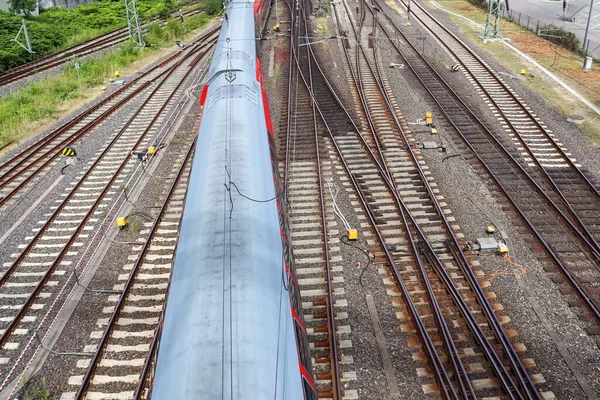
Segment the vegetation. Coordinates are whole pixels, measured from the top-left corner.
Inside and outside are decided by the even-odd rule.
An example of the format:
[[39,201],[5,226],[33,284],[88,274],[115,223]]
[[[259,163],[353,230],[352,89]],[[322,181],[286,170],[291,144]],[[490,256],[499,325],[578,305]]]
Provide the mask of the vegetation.
[[[36,54],[30,54],[15,42],[11,41],[16,35],[20,28],[23,17],[0,11],[0,72],[66,48],[119,28],[126,26],[126,16],[124,2],[120,0],[101,0],[96,2],[78,6],[77,8],[53,8],[41,12],[39,16],[25,16],[33,50]],[[189,3],[199,3],[192,0],[137,0],[137,8],[143,22],[158,16],[168,17],[170,12]],[[13,9],[26,10],[30,1],[35,5],[35,0],[12,0]],[[216,0],[202,0],[199,4],[205,4],[212,13]]]
[[29,15],[35,10],[36,6],[36,0],[9,0],[10,6],[10,11],[14,13]]
[[575,52],[582,52],[579,38],[573,33],[565,30],[553,24],[546,25],[540,25],[540,31],[545,39],[550,41],[568,50]]
[[[117,50],[107,52],[100,56],[77,61],[80,66],[80,76],[84,93],[80,92],[74,61],[66,64],[60,74],[29,85],[21,89],[0,98],[0,145],[10,140],[18,140],[36,128],[40,121],[54,116],[63,111],[68,110],[73,103],[86,96],[90,88],[102,85],[106,79],[114,76],[114,71],[122,70],[135,61],[157,51],[154,47],[139,48],[133,41],[121,43]],[[175,38],[183,38],[183,32],[179,19],[171,19],[163,29],[158,23],[151,24],[146,39],[147,43],[162,44],[172,44]],[[188,31],[204,26],[211,18],[203,13],[192,17],[186,18],[185,23]]]
[[27,400],[51,400],[52,396],[50,392],[47,387],[46,377],[43,377],[40,386],[31,386],[29,381],[25,377],[23,381],[24,399]]
[[213,16],[220,14],[223,9],[223,2],[220,0],[201,0],[200,4],[201,6],[200,8],[205,11],[208,15]]

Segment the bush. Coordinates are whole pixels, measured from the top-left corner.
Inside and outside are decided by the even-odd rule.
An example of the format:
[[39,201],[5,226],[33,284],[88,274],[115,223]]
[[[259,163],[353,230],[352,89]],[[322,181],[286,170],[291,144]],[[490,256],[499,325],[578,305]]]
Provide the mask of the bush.
[[566,31],[559,27],[553,24],[546,25],[540,26],[540,31],[545,39],[557,44],[562,47],[571,51],[575,52],[580,51],[580,40],[574,33]]
[[199,14],[192,16],[185,19],[185,24],[187,29],[189,30],[193,30],[202,27],[208,23],[211,19],[211,17],[206,14]]
[[181,38],[183,35],[183,29],[181,23],[179,19],[172,19],[167,22],[166,26],[166,30],[168,34],[169,39]]
[[223,4],[221,0],[201,0],[200,4],[200,8],[205,11],[208,15],[213,16],[220,14],[223,10]]
[[163,42],[165,38],[164,32],[159,23],[153,22],[148,26],[148,30],[144,38],[145,42],[148,44],[157,44]]

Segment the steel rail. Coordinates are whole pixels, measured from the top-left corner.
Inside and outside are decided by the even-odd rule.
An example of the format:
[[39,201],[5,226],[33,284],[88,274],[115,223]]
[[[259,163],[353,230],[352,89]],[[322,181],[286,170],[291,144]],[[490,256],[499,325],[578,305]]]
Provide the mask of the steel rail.
[[[43,148],[41,144],[31,153],[24,157],[9,169],[0,179],[13,172],[14,174],[0,183],[0,189],[5,187],[19,177],[24,173],[36,165],[36,161],[43,159],[45,160],[32,174],[27,177],[6,195],[0,199],[0,207],[4,205],[9,199],[13,197],[33,179],[46,167],[58,157],[60,156],[59,150],[76,141],[125,104],[131,100],[138,94],[169,72],[171,70],[167,69],[156,76],[136,89],[125,98],[116,103],[110,108],[99,116],[71,135],[52,147],[38,158],[32,161],[30,159],[33,154],[37,154]],[[78,116],[76,121],[71,121],[62,127],[67,126],[67,128],[59,128],[62,132],[53,133],[51,138],[43,138],[44,143],[50,142],[52,138],[55,138],[95,110],[86,110],[85,115]],[[196,41],[196,43],[206,40],[216,32],[219,28],[215,28]],[[27,160],[31,163],[24,168],[14,173],[17,168],[24,164]],[[180,56],[180,52],[175,55],[168,58],[169,62]],[[159,67],[159,64],[147,72],[148,73]],[[201,43],[202,46],[207,46],[209,43]],[[136,81],[145,75],[136,78]],[[47,157],[53,153],[54,155]]]
[[291,23],[289,49],[289,53],[288,57],[289,61],[288,80],[288,90],[286,128],[285,160],[284,171],[284,180],[283,185],[285,189],[284,194],[284,204],[288,205],[289,168],[289,164],[291,148],[292,112],[291,106],[293,99],[293,81],[292,77],[293,75],[294,65],[292,62],[294,51],[294,39],[298,33],[294,31],[296,24],[295,7],[289,4],[289,1],[299,1],[297,0],[286,0],[285,3],[289,8]]
[[[133,397],[134,400],[146,400],[150,398],[149,393],[144,393],[145,388],[148,386],[146,383],[152,370],[150,365],[155,361],[161,337],[164,320],[164,310],[166,309],[167,301],[165,300],[162,313],[155,331],[155,333],[146,358],[144,364],[137,387]],[[170,279],[169,281],[166,293],[168,293],[170,288]],[[152,388],[152,382],[149,386]]]
[[[343,400],[343,394],[340,367],[340,359],[338,351],[337,325],[335,318],[335,306],[332,270],[330,259],[326,214],[325,193],[323,186],[323,180],[320,155],[319,136],[316,107],[313,91],[312,70],[310,60],[310,51],[306,45],[306,54],[308,61],[308,77],[310,84],[309,94],[313,117],[313,122],[315,149],[316,163],[319,191],[321,220],[323,240],[324,260],[324,264],[327,288],[326,314],[329,328],[328,331],[330,362],[330,369],[332,376],[332,396],[333,400]],[[305,34],[309,31],[308,26],[305,7],[301,6],[302,12],[302,19]],[[295,18],[300,17],[295,14]]]
[[[411,146],[407,146],[407,150],[410,154],[422,182],[427,189],[428,195],[435,207],[438,214],[441,218],[445,229],[452,239],[448,242],[455,246],[457,250],[455,259],[459,265],[487,318],[490,323],[495,336],[501,343],[511,363],[512,369],[517,373],[518,383],[530,398],[539,398],[539,394],[508,338],[473,273],[454,233],[428,181],[422,168],[417,159]],[[493,347],[470,312],[468,312],[468,307],[464,305],[467,311],[462,310],[464,318],[469,322],[470,330],[486,350],[486,356],[493,365],[507,393],[512,397],[510,385],[506,385],[505,379],[513,384],[512,379],[504,367],[502,360],[498,357]],[[409,143],[405,133],[395,114],[391,101],[383,84],[383,78],[377,54],[377,42],[375,42],[373,49],[378,86],[394,122],[404,142]],[[443,278],[448,282],[446,286],[456,291],[456,298],[462,305],[462,299],[440,260],[433,264],[439,269],[438,274],[444,274]],[[376,28],[376,11],[367,4],[374,17],[374,37]],[[428,246],[429,254],[435,255],[434,249]]]
[[[414,303],[410,297],[408,290],[404,284],[394,260],[387,258],[393,270],[396,280],[400,280],[399,285],[403,294],[409,310],[424,344],[426,353],[428,354],[434,374],[440,383],[445,398],[451,398],[446,384],[450,381],[440,357],[431,338],[426,330]],[[384,176],[383,171],[375,155],[372,151],[348,112],[326,79],[325,81],[330,90],[332,95],[343,110],[345,114],[351,122],[358,136],[360,136],[365,148],[379,169],[380,173]],[[341,159],[347,171],[353,182],[356,192],[360,191],[360,188],[346,164],[344,159]],[[319,107],[317,109],[326,128],[331,137],[333,137],[325,118],[324,114]],[[374,225],[375,221],[367,202],[363,204]],[[382,238],[379,238],[385,252],[389,255],[389,252],[385,246]],[[342,158],[342,154],[336,142],[334,141],[338,155]],[[308,85],[302,74],[305,86]],[[321,70],[320,74],[324,76]],[[320,69],[317,63],[317,67]]]
[[[448,229],[451,233],[452,236],[457,243],[459,243],[458,242],[454,236],[454,235],[446,219],[445,223],[446,222]],[[472,317],[470,314],[469,310],[468,312],[468,307],[467,307],[462,310],[464,313],[466,309],[467,315]],[[445,272],[442,265],[441,264],[438,259],[439,268],[444,272]],[[438,205],[438,211],[443,217],[443,213],[439,207],[439,203]],[[479,327],[476,320],[474,320],[474,324],[476,328],[480,328]],[[456,297],[460,298],[460,295],[455,287],[454,288],[455,289],[458,296]],[[498,361],[497,364],[501,365],[502,361]],[[512,348],[512,346],[509,341],[509,348]],[[452,289],[452,285],[450,284],[447,285]],[[485,299],[484,302],[485,303],[487,302],[487,298],[486,300],[484,296],[483,298]],[[492,355],[495,356],[495,354],[492,349]],[[449,282],[451,283],[452,281],[447,277]],[[429,188],[430,194],[431,196],[431,188]],[[493,318],[495,318],[495,316],[492,312]],[[468,316],[467,318],[466,316],[465,319],[469,320]],[[494,363],[494,361],[492,358],[491,362]],[[437,202],[437,201],[434,197],[434,201]],[[481,289],[478,285],[475,286]],[[433,249],[431,249],[433,255]],[[479,335],[484,337],[486,337],[483,335]],[[488,346],[489,349],[492,346]],[[461,264],[459,261],[459,265]],[[469,270],[469,272],[473,272],[471,271]],[[477,293],[476,289],[475,292],[476,293]]]
[[[153,238],[167,209],[171,199],[184,172],[187,168],[188,162],[192,157],[197,139],[196,135],[187,152],[184,160],[170,188],[166,198],[150,230],[147,238],[130,273],[127,281],[121,294],[100,341],[97,349],[83,378],[82,383],[76,394],[75,399],[79,400],[84,398],[96,370],[107,345],[111,335],[116,326],[122,310],[126,304],[126,300],[133,285],[137,275],[141,268],[146,254],[150,247]],[[157,336],[156,333],[152,343],[156,341]]]
[[[514,100],[529,117],[532,122],[542,131],[551,142],[556,151],[558,151],[571,167],[575,169],[588,186],[596,195],[600,197],[600,191],[596,187],[568,156],[555,140],[528,109],[522,103],[511,90],[507,87],[505,83],[501,81],[497,75],[492,72],[491,68],[481,61],[477,54],[473,51],[461,40],[446,27],[430,14],[417,2],[413,0],[413,4],[416,4],[422,11],[465,49],[475,60],[479,62],[481,67],[485,69],[497,83],[503,87],[508,95]],[[424,24],[425,28],[430,30],[429,24]],[[500,109],[500,107],[496,105],[503,116],[505,115]],[[470,75],[473,76],[471,71],[465,68]],[[417,15],[413,13],[421,22],[423,22]],[[457,57],[463,66],[465,64]],[[479,85],[481,84],[475,79]],[[403,2],[405,0],[399,0]]]
[[[440,328],[444,345],[449,355],[450,362],[459,386],[459,393],[465,396],[469,395],[474,398],[475,393],[459,354],[432,287],[414,237],[405,214],[409,212],[405,205],[397,203],[403,225],[407,228],[405,233],[410,244],[412,252],[425,286],[427,295],[437,323]],[[360,33],[365,16],[364,3],[360,1],[360,24],[358,28],[350,21],[351,26],[354,32],[357,41],[355,46],[356,74],[354,74],[347,49],[344,46],[344,52],[349,65],[355,87],[361,99],[364,114],[369,121],[372,135],[375,139],[381,160],[381,165],[389,182],[393,182],[393,176],[387,165],[386,159],[381,150],[381,146],[371,113],[366,94],[360,66],[362,54],[371,76],[376,80],[376,78],[363,47],[361,43],[362,37]],[[342,29],[336,7],[334,10],[338,27]],[[345,1],[343,3],[349,18],[351,14]],[[392,191],[397,191],[397,188],[393,185]]]
[[14,143],[14,140],[10,140],[0,146],[0,152],[2,151],[9,146]]
[[[504,121],[510,128],[535,164],[546,179],[553,190],[560,198],[572,217],[582,230],[598,254],[600,254],[600,245],[593,234],[589,230],[587,226],[581,219],[548,171],[533,153],[528,143],[524,140],[512,121],[508,117],[489,92],[455,51],[439,35],[434,32],[430,25],[425,23],[418,15],[412,13],[433,36],[459,61],[469,75],[494,106]],[[600,200],[600,194],[596,188],[583,173],[564,152],[547,131],[515,95],[491,70],[472,50],[418,4],[414,2],[418,7],[453,39],[475,60],[504,91],[503,93],[511,97],[513,101],[537,128],[551,143],[554,148],[577,174],[583,180],[583,184],[595,195],[596,200]],[[399,30],[395,23],[383,9],[382,12],[397,30]],[[566,176],[561,169],[557,168],[555,172],[568,179],[573,186],[571,179]]]
[[[25,156],[30,157],[35,154],[34,149],[36,150],[67,130],[75,125],[93,112],[105,105],[111,100],[124,92],[140,80],[146,77],[150,73],[166,65],[182,55],[182,52],[177,52],[149,69],[142,74],[134,78],[129,82],[108,96],[97,104],[91,106],[56,129],[51,133],[27,147],[14,156],[0,164],[0,170],[4,169],[9,165],[17,161],[17,159]],[[190,43],[194,44],[200,41],[205,40],[219,29],[219,24],[217,26]],[[0,180],[5,179],[6,171],[0,176]]]
[[[118,43],[129,36],[126,28],[120,28],[102,36],[90,39],[69,49],[40,58],[21,65],[6,71],[0,74],[0,87],[25,78],[34,74],[64,63],[70,58],[76,56],[86,55],[88,50],[93,49],[97,46],[101,46],[112,41],[119,40],[119,42],[111,43],[110,45]],[[99,50],[105,47],[100,47]]]
[[[349,57],[348,51],[344,45],[344,51],[353,80],[361,101],[362,108],[364,111],[373,139],[375,142],[376,150],[380,161],[383,166],[385,171],[389,179],[390,173],[384,160],[384,156],[382,152],[382,147],[376,131],[375,123],[369,111],[362,77],[360,61],[360,48],[361,34],[365,18],[365,13],[363,5],[363,2],[359,1],[360,6],[359,10],[360,18],[358,29],[351,22],[350,24],[354,32],[355,38],[357,45],[355,48],[355,61],[356,75],[352,68],[352,64]],[[337,13],[337,6],[334,9],[339,28],[341,28],[339,21],[339,17]],[[351,13],[348,10],[346,1],[342,1],[350,17]]]
[[[137,77],[108,96],[99,103],[89,107],[78,115],[63,124],[48,135],[45,136],[41,139],[31,144],[14,156],[0,164],[0,170],[4,169],[14,162],[18,162],[17,158],[24,157],[26,154],[29,158],[30,154],[26,152],[33,151],[53,139],[60,134],[61,134],[89,115],[94,111],[107,104],[111,100],[124,92],[149,73],[159,67],[158,65],[147,71],[144,75],[142,75]],[[4,179],[6,173],[4,173],[0,176],[0,180]]]
[[[417,330],[423,341],[425,350],[429,357],[434,374],[440,383],[445,398],[458,398],[451,385],[449,376],[446,371],[432,339],[427,331],[414,303],[410,297],[408,290],[401,278],[400,273],[391,255],[385,246],[384,240],[380,237],[379,239],[384,251],[387,255],[395,277],[406,301],[416,326]],[[321,109],[317,105],[317,110],[330,135],[333,139],[338,155],[342,158],[342,154],[327,123],[324,115]],[[337,97],[336,99],[354,126],[358,134],[362,139],[364,143],[366,143],[359,130],[348,113]],[[360,197],[360,188],[354,179],[346,164],[344,159],[342,160],[351,179]],[[365,147],[376,164],[380,167],[379,163],[374,154],[366,144]],[[370,213],[368,209],[368,204],[364,203],[364,206],[373,224],[375,223],[374,217]],[[302,72],[301,73],[305,86],[308,88],[308,84]],[[381,174],[383,174],[383,169],[379,168]],[[299,61],[296,56],[297,64]],[[318,105],[318,100],[315,100]],[[450,386],[450,391],[447,387]],[[336,97],[335,93],[332,94]]]
[[[58,254],[53,262],[30,296],[6,329],[0,339],[0,349],[5,345],[9,337],[25,315],[67,252],[87,222],[130,160],[133,156],[129,154],[117,169],[98,197],[67,242]],[[143,106],[138,109],[99,157],[90,167],[86,173],[65,198],[30,242],[0,279],[0,287],[2,287],[29,253],[46,230],[74,195],[79,187],[85,182],[85,177],[89,176],[94,169],[103,159],[130,124],[134,121],[136,116],[141,112]],[[137,148],[148,133],[186,78],[193,69],[193,65],[174,89],[171,94],[158,111],[132,148]],[[175,71],[176,67],[182,64],[185,58],[181,58],[171,69],[171,73]],[[200,49],[192,49],[186,56],[189,57]],[[166,77],[155,89],[156,92],[166,81]]]
[[[443,342],[449,355],[449,360],[457,380],[459,388],[458,392],[464,396],[468,393],[471,397],[475,397],[474,391],[457,349],[441,310],[427,274],[425,266],[417,248],[414,238],[406,218],[407,209],[397,203],[403,224],[406,228],[406,233],[414,258],[417,262],[418,268],[423,280],[433,313],[442,333]],[[362,37],[361,33],[365,18],[364,4],[360,1],[360,15],[358,28],[350,21],[356,39],[355,54],[356,75],[354,72],[347,49],[344,46],[344,51],[352,76],[354,84],[361,100],[363,112],[369,123],[370,130],[376,144],[376,149],[381,160],[381,164],[389,181],[393,183],[393,177],[388,167],[382,152],[382,146],[380,142],[365,91],[365,83],[362,77],[363,72],[361,66],[362,55],[373,78],[375,78],[371,67],[361,44]],[[342,29],[336,7],[335,14],[338,28]],[[345,1],[343,3],[349,18],[351,14]]]
[[[457,132],[469,149],[486,170],[517,212],[523,219],[551,257],[597,321],[600,321],[600,310],[594,303],[587,291],[580,285],[575,276],[571,273],[558,254],[542,236],[508,192],[499,177],[495,175],[479,154],[439,100],[410,63],[404,56],[396,44],[391,40],[393,46],[401,57],[405,60],[406,64],[420,82],[452,126]],[[584,242],[593,254],[592,255],[597,258],[593,247],[557,206],[511,155],[489,131],[485,124],[481,121],[469,107],[435,70],[428,61],[421,57],[413,44],[407,41],[410,46],[426,65],[428,71],[436,78],[438,83],[454,100],[456,104],[478,129],[493,141],[500,150],[517,168],[529,182],[542,196],[546,202],[571,228],[575,235]],[[379,22],[382,29],[390,37],[383,25]]]
[[[163,325],[165,312],[168,301],[168,295],[170,288],[171,278],[170,276],[165,293],[166,293],[162,312],[155,330],[155,334],[147,355],[144,364],[137,387],[133,397],[134,400],[146,400],[150,398],[149,393],[144,393],[144,389],[147,387],[146,383],[151,372],[153,372],[151,366],[155,359],[159,346]],[[177,236],[173,253],[175,255],[178,242],[179,242],[179,236]],[[187,196],[187,189],[181,204],[184,204]],[[194,146],[197,139],[197,132],[192,145]],[[150,384],[150,391],[152,387],[152,384]]]
[[[471,331],[476,339],[486,352],[486,356],[491,363],[494,370],[505,390],[513,399],[514,397],[511,393],[514,385],[510,376],[502,364],[502,360],[498,359],[494,350],[481,330],[476,320],[474,320],[466,304],[463,304],[462,298],[456,289],[452,280],[445,277],[439,277],[451,291],[455,297],[454,302],[460,309]],[[389,112],[388,115],[391,116],[405,143],[409,143],[408,142],[400,124],[396,117],[390,101],[380,81],[382,81],[376,56],[374,54],[378,77],[376,76],[363,48],[360,46],[368,67],[375,80],[379,90]],[[433,255],[427,257],[438,274],[444,274],[445,270],[441,262],[437,257],[433,249],[429,244],[425,236],[420,230],[416,222],[411,219],[422,238],[427,245],[429,252],[425,255]],[[469,390],[471,397],[475,397],[472,386],[466,375],[464,368],[460,363],[460,373],[457,369],[456,363],[453,366],[458,376],[463,378],[465,382],[459,381],[462,393],[465,393],[465,386]],[[410,151],[414,166],[415,165],[421,176],[421,180],[425,183],[429,196],[435,204],[436,200],[422,171],[411,148]],[[419,258],[419,253],[415,250],[416,258],[419,262],[420,268],[424,270]],[[445,219],[442,209],[436,209],[438,215]],[[412,238],[409,239],[414,242]]]

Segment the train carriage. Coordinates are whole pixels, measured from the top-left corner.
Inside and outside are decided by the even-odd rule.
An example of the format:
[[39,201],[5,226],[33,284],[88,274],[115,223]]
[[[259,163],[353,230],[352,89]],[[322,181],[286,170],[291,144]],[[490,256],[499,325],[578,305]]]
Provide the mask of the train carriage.
[[253,399],[316,399],[306,331],[303,321],[298,285],[295,274],[282,187],[278,173],[274,136],[256,50],[256,18],[262,3],[234,0],[229,3],[201,100],[203,111],[176,250],[151,394],[151,399]]

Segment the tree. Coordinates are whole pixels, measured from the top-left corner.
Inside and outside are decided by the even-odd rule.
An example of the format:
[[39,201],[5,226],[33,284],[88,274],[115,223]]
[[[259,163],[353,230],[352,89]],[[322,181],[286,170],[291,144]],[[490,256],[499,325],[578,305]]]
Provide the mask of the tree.
[[9,0],[10,6],[10,11],[14,13],[20,14],[29,15],[35,10],[37,4],[37,0]]

